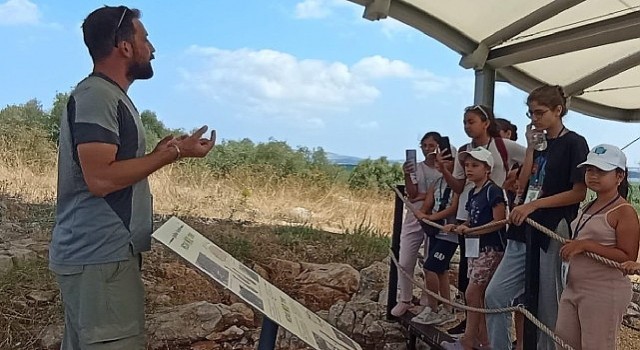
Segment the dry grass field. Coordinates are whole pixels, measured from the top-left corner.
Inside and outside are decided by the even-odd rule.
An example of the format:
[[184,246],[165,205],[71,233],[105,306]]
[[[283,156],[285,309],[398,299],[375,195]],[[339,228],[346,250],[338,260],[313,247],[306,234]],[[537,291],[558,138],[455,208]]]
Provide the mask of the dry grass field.
[[[335,262],[348,263],[359,269],[385,257],[388,249],[393,210],[393,194],[370,190],[352,190],[342,183],[318,186],[311,181],[293,177],[280,178],[268,173],[238,170],[223,177],[214,175],[197,162],[182,162],[165,168],[153,175],[151,181],[158,224],[172,215],[179,216],[247,264],[259,264],[271,257],[320,263]],[[56,150],[47,143],[39,142],[38,137],[28,137],[19,143],[3,134],[0,138],[0,231],[0,241],[28,237],[44,242],[48,241],[53,222],[56,181],[55,166]],[[37,339],[46,327],[62,320],[59,296],[45,302],[31,300],[27,297],[31,291],[50,291],[57,294],[55,283],[46,266],[46,259],[39,258],[0,278],[0,349],[37,349]],[[149,254],[150,264],[145,265],[145,279],[156,284],[152,289],[170,285],[176,293],[171,303],[179,304],[204,298],[212,302],[227,302],[234,297],[197,275],[202,288],[194,291],[192,286],[181,289],[179,280],[166,277],[174,276],[162,268],[184,269],[176,258],[156,248]],[[640,348],[640,334],[624,326],[620,349],[628,350]],[[147,307],[153,309],[157,302],[151,297]],[[285,292],[289,286],[279,285]]]

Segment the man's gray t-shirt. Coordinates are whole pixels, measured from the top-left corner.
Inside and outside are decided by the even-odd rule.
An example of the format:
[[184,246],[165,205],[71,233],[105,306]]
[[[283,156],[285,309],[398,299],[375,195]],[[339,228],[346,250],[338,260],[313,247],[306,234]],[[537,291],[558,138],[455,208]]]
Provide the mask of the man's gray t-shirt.
[[138,112],[124,91],[112,80],[102,74],[92,74],[78,84],[72,93],[60,123],[60,133],[56,222],[53,232],[49,254],[51,267],[54,272],[64,273],[77,266],[121,261],[130,258],[132,249],[134,253],[150,250],[152,227],[152,199],[147,178],[133,185],[109,194],[102,198],[91,194],[84,179],[78,158],[77,145],[85,143],[105,143],[117,145],[116,161],[120,161],[145,156],[145,132]]

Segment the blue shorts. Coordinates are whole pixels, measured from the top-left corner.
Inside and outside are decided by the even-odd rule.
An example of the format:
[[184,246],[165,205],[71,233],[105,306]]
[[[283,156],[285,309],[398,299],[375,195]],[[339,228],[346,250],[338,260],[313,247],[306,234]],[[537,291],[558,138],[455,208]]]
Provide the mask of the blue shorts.
[[443,273],[450,269],[450,262],[459,244],[456,243],[436,238],[430,239],[428,257],[423,266],[426,270],[439,274]]

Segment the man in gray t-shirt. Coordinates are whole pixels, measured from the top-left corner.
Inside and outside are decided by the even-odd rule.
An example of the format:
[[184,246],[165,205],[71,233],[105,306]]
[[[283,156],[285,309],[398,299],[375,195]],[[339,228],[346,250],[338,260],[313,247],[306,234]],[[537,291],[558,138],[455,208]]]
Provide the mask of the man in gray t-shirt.
[[116,7],[105,6],[92,12],[83,23],[83,35],[94,65],[92,74],[80,82],[72,92],[60,123],[60,134],[56,223],[53,231],[49,254],[51,270],[55,273],[60,289],[65,311],[65,332],[61,349],[142,349],[146,348],[144,332],[144,290],[141,277],[141,253],[150,249],[152,226],[152,198],[147,178],[150,174],[182,157],[204,157],[215,145],[215,133],[208,139],[202,137],[207,127],[202,128],[190,136],[165,137],[150,154],[145,154],[145,132],[137,109],[127,95],[128,88],[136,79],[150,79],[153,75],[151,62],[155,50],[140,19],[140,11],[122,6]]

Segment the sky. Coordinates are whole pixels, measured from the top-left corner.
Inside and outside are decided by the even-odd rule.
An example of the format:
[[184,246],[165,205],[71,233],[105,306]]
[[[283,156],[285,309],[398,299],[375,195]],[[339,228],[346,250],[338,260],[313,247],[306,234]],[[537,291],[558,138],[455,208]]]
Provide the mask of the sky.
[[[434,130],[449,136],[454,146],[469,142],[462,128],[463,108],[473,104],[473,71],[459,67],[460,56],[435,40],[412,28],[392,19],[372,22],[362,18],[363,8],[346,0],[249,0],[217,1],[195,0],[180,2],[134,0],[123,4],[143,11],[142,20],[156,49],[153,79],[135,81],[128,92],[139,110],[152,110],[167,127],[191,130],[205,124],[217,130],[218,139],[235,140],[248,138],[259,143],[274,138],[292,146],[321,147],[328,152],[359,157],[402,159],[407,148],[416,149],[423,133]],[[67,92],[92,71],[91,61],[82,39],[81,26],[83,20],[91,11],[104,5],[106,0],[0,0],[0,41],[4,44],[0,56],[0,79],[5,87],[0,90],[0,107],[24,103],[36,97],[49,110],[57,92]],[[640,125],[602,120],[571,112],[564,121],[567,127],[585,136],[590,146],[607,142],[622,147],[640,135]],[[496,86],[495,109],[497,116],[508,119],[518,126],[521,144],[526,123],[525,93],[503,82]],[[630,167],[640,162],[639,142],[626,149]],[[122,3],[105,3],[113,7]]]

